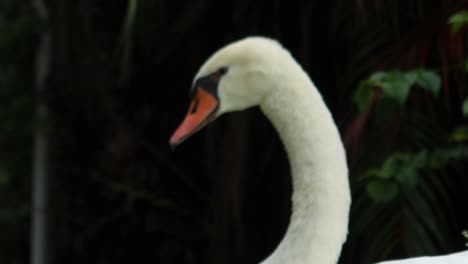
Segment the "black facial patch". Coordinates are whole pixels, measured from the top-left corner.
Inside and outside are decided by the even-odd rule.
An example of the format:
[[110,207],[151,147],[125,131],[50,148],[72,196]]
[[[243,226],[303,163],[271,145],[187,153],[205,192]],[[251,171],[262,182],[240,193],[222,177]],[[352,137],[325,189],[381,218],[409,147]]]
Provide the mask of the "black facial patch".
[[216,98],[218,98],[218,85],[223,75],[224,75],[228,72],[228,68],[226,67],[221,67],[216,71],[212,73],[205,76],[199,78],[195,81],[194,85],[191,90],[189,96],[191,99],[195,95],[195,91],[199,88],[201,88],[206,91],[212,95]]
[[197,111],[199,103],[199,99],[198,97],[194,99],[194,103],[193,106],[191,110],[191,114],[193,114]]

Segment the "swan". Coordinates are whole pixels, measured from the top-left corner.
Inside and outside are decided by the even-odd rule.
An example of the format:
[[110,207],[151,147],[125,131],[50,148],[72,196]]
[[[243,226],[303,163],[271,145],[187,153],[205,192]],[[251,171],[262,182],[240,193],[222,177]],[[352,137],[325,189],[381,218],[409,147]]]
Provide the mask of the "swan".
[[258,105],[264,114],[272,123],[283,143],[290,162],[293,190],[290,223],[282,240],[273,252],[260,264],[332,264],[337,262],[348,233],[348,222],[351,200],[346,156],[339,132],[328,109],[319,92],[309,77],[288,51],[275,40],[262,37],[249,37],[229,44],[212,55],[201,67],[194,79],[190,93],[191,101],[188,112],[180,125],[172,135],[169,142],[172,147],[177,146],[193,134],[224,113],[243,110]]

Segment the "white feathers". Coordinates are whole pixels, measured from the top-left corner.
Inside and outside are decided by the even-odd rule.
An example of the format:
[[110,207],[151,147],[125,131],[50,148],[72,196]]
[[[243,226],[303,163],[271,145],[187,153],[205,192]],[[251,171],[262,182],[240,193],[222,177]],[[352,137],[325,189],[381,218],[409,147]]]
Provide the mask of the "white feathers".
[[292,213],[289,227],[285,236],[274,253],[261,264],[272,264],[289,263],[296,264],[311,263],[328,264],[336,263],[340,254],[342,245],[346,239],[350,198],[347,165],[344,149],[337,129],[331,115],[316,88],[307,75],[289,54],[281,58],[282,72],[278,75],[269,76],[274,80],[275,85],[271,87],[260,105],[261,109],[270,120],[278,132],[285,146],[291,166],[293,181]]
[[461,252],[448,255],[441,256],[427,257],[421,257],[408,259],[391,261],[387,261],[379,263],[380,264],[467,264],[468,262],[468,251],[465,251]]
[[307,75],[286,50],[274,40],[256,37],[238,41],[223,48],[214,54],[202,67],[196,78],[212,73],[221,67],[227,67],[228,71],[221,80],[218,89],[220,104],[219,115],[225,112],[245,109],[252,106],[259,105],[265,114],[272,122],[284,143],[291,165],[293,180],[292,214],[289,227],[283,239],[275,251],[261,264],[303,264],[307,263],[328,264],[336,263],[341,251],[342,245],[346,239],[350,198],[347,165],[344,149],[337,129],[330,114],[319,93]]
[[[350,204],[351,202],[346,157],[339,133],[331,115],[320,94],[308,76],[290,54],[277,42],[268,38],[254,37],[235,42],[221,49],[209,58],[197,73],[196,78],[208,75],[224,67],[228,69],[227,73],[222,77],[218,86],[218,95],[220,102],[218,116],[226,112],[239,110],[258,105],[273,124],[282,139],[290,161],[293,181],[292,213],[289,227],[283,239],[275,250],[262,264],[335,264],[338,260],[342,246],[346,239]],[[401,262],[385,262],[385,264],[468,263],[468,253],[464,252],[444,258],[422,258]]]

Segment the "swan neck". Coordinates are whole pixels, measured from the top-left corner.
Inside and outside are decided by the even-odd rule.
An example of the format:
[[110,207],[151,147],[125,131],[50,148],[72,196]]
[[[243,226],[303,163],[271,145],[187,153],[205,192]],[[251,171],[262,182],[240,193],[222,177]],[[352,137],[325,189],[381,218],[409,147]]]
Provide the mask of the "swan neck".
[[342,246],[346,239],[350,201],[347,164],[344,150],[338,130],[329,111],[316,88],[304,72],[296,68],[295,74],[291,74],[291,78],[284,87],[275,87],[261,105],[261,109],[270,120],[279,134],[284,145],[290,162],[293,188],[292,201],[292,213],[289,226],[283,239],[273,253],[260,264],[299,263],[333,264],[337,262]]

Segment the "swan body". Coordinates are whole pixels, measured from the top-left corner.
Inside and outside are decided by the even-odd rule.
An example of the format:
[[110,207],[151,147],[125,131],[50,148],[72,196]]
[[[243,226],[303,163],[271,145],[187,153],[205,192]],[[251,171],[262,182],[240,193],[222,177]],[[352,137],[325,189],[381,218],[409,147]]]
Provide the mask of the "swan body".
[[426,257],[420,257],[408,259],[381,262],[380,264],[464,264],[468,263],[468,251],[464,251],[460,252],[447,255],[440,256]]
[[289,226],[284,237],[272,254],[260,264],[337,264],[343,244],[346,240],[350,205],[351,201],[346,157],[343,145],[337,128],[330,113],[317,89],[308,76],[287,50],[274,40],[260,37],[249,37],[230,44],[213,54],[202,66],[194,78],[191,94],[192,99],[189,110],[184,120],[170,139],[170,144],[176,146],[208,123],[224,113],[241,110],[258,105],[278,132],[284,145],[290,161],[293,187],[292,204],[292,213]]

